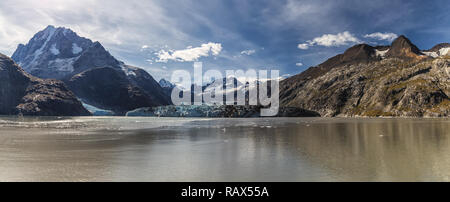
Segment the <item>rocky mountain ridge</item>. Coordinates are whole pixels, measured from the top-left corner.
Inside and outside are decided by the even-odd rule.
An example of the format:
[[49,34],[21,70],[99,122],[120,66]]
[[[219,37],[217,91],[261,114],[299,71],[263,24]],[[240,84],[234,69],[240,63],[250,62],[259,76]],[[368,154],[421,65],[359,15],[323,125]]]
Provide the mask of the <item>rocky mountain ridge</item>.
[[[400,36],[390,46],[374,47],[364,44],[357,45],[350,48],[343,54],[336,56],[317,66],[311,68],[300,74],[282,81],[280,85],[280,101],[282,106],[299,107],[319,112],[323,116],[331,117],[336,116],[400,116],[423,117],[441,117],[450,115],[450,101],[448,95],[450,95],[450,58],[447,53],[433,57],[421,51],[404,36]],[[433,51],[442,50],[446,48],[445,44],[433,49]]]

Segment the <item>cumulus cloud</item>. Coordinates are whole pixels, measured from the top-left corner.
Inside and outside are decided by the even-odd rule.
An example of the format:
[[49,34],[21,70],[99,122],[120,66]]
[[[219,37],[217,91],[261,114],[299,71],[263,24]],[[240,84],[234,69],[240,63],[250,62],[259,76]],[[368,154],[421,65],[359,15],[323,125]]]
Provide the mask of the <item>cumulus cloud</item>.
[[371,38],[379,40],[391,41],[395,40],[398,36],[397,34],[393,33],[387,33],[375,32],[377,33],[367,34],[363,37],[367,38]]
[[305,50],[312,46],[318,45],[321,46],[329,47],[334,46],[339,46],[352,44],[357,43],[361,43],[361,40],[360,40],[348,31],[346,31],[341,33],[335,34],[325,34],[319,37],[317,37],[311,40],[306,41],[306,43],[304,43],[298,44],[298,48],[301,49]]
[[303,63],[299,63],[301,62],[297,63],[296,62],[296,66],[300,67],[303,66]]
[[209,42],[210,43],[204,44],[203,44],[199,47],[191,47],[191,46],[183,50],[168,51],[162,50],[157,53],[156,54],[158,58],[157,62],[167,62],[170,60],[182,62],[189,62],[196,61],[201,57],[207,57],[211,55],[215,56],[219,55],[222,50],[222,44]]
[[252,50],[254,49],[250,50],[245,50],[240,53],[243,55],[252,55],[256,53],[256,50]]

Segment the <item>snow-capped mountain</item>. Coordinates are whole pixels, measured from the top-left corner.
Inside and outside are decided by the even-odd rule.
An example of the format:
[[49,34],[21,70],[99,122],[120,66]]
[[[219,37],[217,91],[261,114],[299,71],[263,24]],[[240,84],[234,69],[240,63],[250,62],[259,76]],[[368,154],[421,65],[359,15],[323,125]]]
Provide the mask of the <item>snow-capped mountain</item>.
[[84,52],[92,47],[94,43],[90,40],[79,36],[74,32],[69,29],[63,28],[56,28],[52,26],[49,26],[36,34],[26,45],[20,44],[12,56],[12,59],[27,71],[35,76],[42,78],[52,78],[61,79],[68,75],[75,73],[75,63]]
[[89,105],[102,109],[114,111],[119,114],[136,108],[166,105],[170,104],[170,97],[168,97],[158,83],[146,71],[139,68],[130,66],[116,59],[98,42],[93,42],[89,39],[81,37],[68,28],[49,26],[35,35],[26,45],[20,44],[11,58],[27,72],[37,77],[44,78],[59,79],[64,81],[80,100]]

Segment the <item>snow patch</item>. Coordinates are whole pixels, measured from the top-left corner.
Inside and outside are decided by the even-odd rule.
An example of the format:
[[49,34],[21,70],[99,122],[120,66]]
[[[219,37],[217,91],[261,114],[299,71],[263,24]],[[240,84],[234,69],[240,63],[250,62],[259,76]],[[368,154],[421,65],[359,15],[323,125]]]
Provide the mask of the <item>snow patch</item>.
[[439,52],[441,56],[449,54],[450,50],[450,47],[446,47],[448,48],[441,48],[439,51]]
[[55,71],[66,72],[70,72],[70,73],[74,71],[73,63],[79,58],[77,57],[73,57],[75,58],[58,59],[50,61],[49,60],[48,66],[50,69],[54,69]]
[[37,65],[37,61],[36,61],[43,52],[44,49],[55,33],[55,29],[47,29],[42,38],[46,37],[46,40],[42,46],[37,50],[33,53],[33,59],[30,63],[30,69]]
[[439,56],[436,52],[421,52],[424,54],[431,57],[435,58]]
[[53,44],[50,49],[50,52],[54,55],[59,55],[60,53],[60,51],[56,48],[56,44]]
[[379,57],[385,57],[386,53],[391,49],[389,49],[382,51],[378,50],[374,50],[376,51],[376,56]]
[[127,66],[123,65],[121,67],[123,72],[128,76],[132,76],[136,77],[136,73],[133,71],[136,69],[133,69]]
[[424,54],[431,57],[436,58],[440,56],[448,55],[450,52],[450,47],[445,47],[447,48],[442,48],[437,52],[421,52]]
[[79,44],[73,43],[72,46],[72,53],[76,55],[77,54],[78,54],[84,50],[82,48],[77,45]]

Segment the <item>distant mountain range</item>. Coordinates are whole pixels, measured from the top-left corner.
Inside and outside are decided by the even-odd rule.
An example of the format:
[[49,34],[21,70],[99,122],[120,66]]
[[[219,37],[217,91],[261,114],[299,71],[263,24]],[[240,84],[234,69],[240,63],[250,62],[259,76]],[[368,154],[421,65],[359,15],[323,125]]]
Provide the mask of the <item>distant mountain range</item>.
[[450,43],[439,44],[429,50],[422,51],[404,36],[400,36],[389,46],[379,46],[375,47],[365,44],[356,45],[350,48],[344,53],[331,58],[318,66],[312,67],[302,73],[282,81],[280,85],[280,101],[283,106],[300,107],[318,112],[323,116],[398,116],[427,117],[441,117],[450,115],[450,66]]
[[[201,116],[214,114],[219,117],[256,117],[261,106],[251,107],[177,107],[171,106],[171,92],[176,86],[164,79],[157,82],[145,70],[125,64],[112,56],[101,44],[79,36],[69,29],[49,26],[34,36],[26,45],[20,44],[11,58],[0,54],[0,114],[13,114],[55,116],[104,115],[124,115],[131,110],[130,115],[169,116]],[[369,116],[449,117],[450,110],[450,43],[439,44],[428,50],[421,50],[404,36],[400,36],[389,46],[372,46],[365,44],[356,45],[316,66],[310,68],[299,74],[284,80],[280,83],[280,93],[281,111],[279,116],[317,116],[317,111],[322,116],[332,117],[339,116],[351,117],[360,116]],[[224,91],[229,91],[238,81],[234,78],[224,78]],[[206,91],[209,84],[200,88]]]
[[171,104],[170,98],[164,91],[160,85],[145,70],[127,65],[113,57],[101,44],[79,36],[70,29],[48,26],[48,27],[34,35],[26,45],[20,44],[12,56],[12,59],[27,72],[36,77],[47,79],[58,79],[63,81],[68,87],[83,103],[100,109],[113,111],[118,115],[124,114],[128,111],[141,107],[151,107]]

